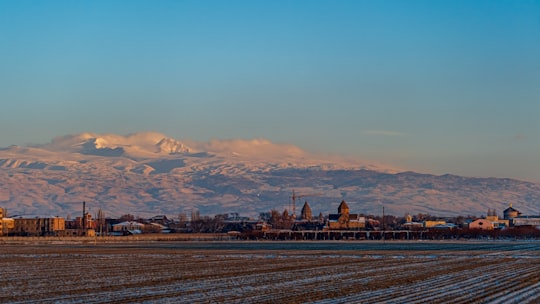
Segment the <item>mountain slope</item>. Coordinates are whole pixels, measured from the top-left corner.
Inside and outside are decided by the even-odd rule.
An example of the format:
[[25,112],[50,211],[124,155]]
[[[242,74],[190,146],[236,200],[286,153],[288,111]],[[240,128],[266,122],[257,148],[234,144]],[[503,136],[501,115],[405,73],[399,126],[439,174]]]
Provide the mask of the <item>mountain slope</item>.
[[109,217],[129,213],[141,216],[164,214],[172,216],[191,208],[198,208],[203,215],[233,212],[254,216],[263,211],[291,209],[291,197],[293,188],[298,195],[307,195],[296,202],[298,212],[305,199],[309,202],[314,213],[335,213],[340,200],[345,199],[354,213],[380,214],[383,205],[387,214],[400,215],[422,213],[437,215],[483,215],[489,209],[497,209],[499,213],[511,203],[525,214],[539,213],[540,185],[511,179],[485,178],[470,178],[451,175],[439,176],[409,172],[396,173],[393,169],[340,158],[329,159],[310,154],[292,145],[276,144],[263,139],[213,141],[208,143],[182,142],[154,132],[125,135],[87,133],[57,137],[47,144],[24,147],[12,146],[0,150],[0,206],[7,208],[10,215],[42,215],[77,216],[81,211],[81,202],[86,201],[91,213],[101,207]]

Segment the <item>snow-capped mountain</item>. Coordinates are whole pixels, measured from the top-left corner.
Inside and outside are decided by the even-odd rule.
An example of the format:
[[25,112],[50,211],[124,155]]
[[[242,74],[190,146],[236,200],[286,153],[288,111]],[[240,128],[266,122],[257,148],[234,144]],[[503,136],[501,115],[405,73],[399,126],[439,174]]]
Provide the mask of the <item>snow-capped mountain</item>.
[[91,213],[103,208],[107,216],[118,216],[129,213],[140,216],[163,214],[173,216],[195,207],[204,215],[233,212],[253,216],[272,209],[292,211],[292,190],[297,194],[296,208],[298,213],[305,200],[309,202],[314,213],[334,213],[340,201],[345,199],[354,213],[379,214],[384,205],[388,214],[400,215],[422,213],[437,215],[484,215],[489,208],[501,212],[511,203],[524,214],[538,214],[540,209],[540,184],[509,179],[487,178],[471,178],[449,175],[439,176],[400,171],[392,168],[339,157],[330,157],[311,154],[293,145],[273,143],[264,139],[242,140],[215,140],[208,142],[180,141],[155,132],[145,132],[126,135],[84,133],[54,138],[49,144],[0,148],[0,207],[7,208],[10,215],[43,215],[76,216],[81,212],[82,201],[86,201]]

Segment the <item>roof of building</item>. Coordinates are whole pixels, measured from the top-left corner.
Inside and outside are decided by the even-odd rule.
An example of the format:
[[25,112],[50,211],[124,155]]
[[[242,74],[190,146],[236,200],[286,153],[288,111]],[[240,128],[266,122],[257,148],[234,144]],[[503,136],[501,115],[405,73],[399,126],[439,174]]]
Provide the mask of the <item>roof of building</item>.
[[303,206],[301,212],[302,213],[309,212],[307,211],[311,212],[311,208],[307,201],[306,201]]
[[340,214],[329,214],[329,218],[328,216],[329,221],[338,221],[340,216],[342,215]]
[[362,219],[365,217],[358,215],[360,214],[349,214],[349,220],[353,221],[357,221]]
[[[358,221],[364,219],[366,218],[358,214],[348,214],[348,217],[349,221]],[[331,221],[338,221],[339,219],[343,214],[329,214],[328,220]]]
[[167,217],[164,215],[157,215],[150,218],[152,220],[167,220]]
[[423,226],[423,223],[419,222],[407,222],[402,225],[404,226]]
[[519,211],[513,208],[511,203],[508,208],[503,211],[504,213],[515,212],[519,212]]
[[338,208],[338,213],[344,213],[341,211],[348,210],[349,210],[349,208],[345,201],[343,199]]
[[145,225],[138,222],[132,221],[126,221],[124,222],[119,223],[111,225],[114,226],[131,226],[129,225],[136,226],[143,226]]
[[470,224],[483,223],[492,224],[493,226],[494,222],[487,219],[484,219],[480,218],[482,219],[477,219],[471,222]]
[[169,228],[165,226],[158,223],[150,223],[151,226],[159,227],[161,229],[167,229]]
[[13,215],[15,216],[10,216],[11,218],[18,219],[52,219],[54,218],[63,219],[63,217],[46,215]]

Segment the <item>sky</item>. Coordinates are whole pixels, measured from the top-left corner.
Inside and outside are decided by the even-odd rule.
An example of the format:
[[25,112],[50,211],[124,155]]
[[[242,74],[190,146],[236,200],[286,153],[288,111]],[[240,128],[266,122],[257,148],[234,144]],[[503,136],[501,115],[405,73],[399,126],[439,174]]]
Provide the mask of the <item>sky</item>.
[[0,146],[46,143],[56,136],[86,132],[125,134],[144,131],[157,131],[180,140],[243,139],[264,138],[273,142],[293,144],[310,152],[346,155],[418,172],[486,177],[509,177],[540,182],[540,1],[425,0],[397,1],[378,0],[214,1],[209,0],[175,1],[19,1],[1,0],[0,8]]

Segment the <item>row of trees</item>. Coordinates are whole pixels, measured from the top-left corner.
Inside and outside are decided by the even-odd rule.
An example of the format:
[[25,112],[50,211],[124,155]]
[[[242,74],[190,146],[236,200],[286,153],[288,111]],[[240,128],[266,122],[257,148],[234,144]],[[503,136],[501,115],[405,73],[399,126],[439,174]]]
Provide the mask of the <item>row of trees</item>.
[[[213,217],[205,216],[198,216],[188,222],[185,217],[180,221],[172,221],[167,225],[172,231],[182,232],[205,233],[225,233],[230,231],[249,232],[261,229],[256,225],[262,222],[269,224],[273,229],[298,231],[305,230],[323,230],[328,218],[320,214],[315,218],[308,220],[298,220],[289,214],[287,210],[280,212],[276,210],[272,210],[269,212],[261,213],[258,221],[231,221],[226,214],[219,214]],[[514,237],[518,235],[528,237],[538,238],[540,233],[539,230],[532,227],[517,229],[494,230],[490,231],[473,230],[467,229],[466,223],[477,219],[477,217],[471,216],[458,216],[451,218],[446,218],[445,221],[456,225],[457,229],[421,229],[426,232],[424,237],[430,239],[469,238],[476,238],[480,237],[495,238]],[[371,219],[366,226],[366,230],[381,230],[392,231],[405,230],[404,225],[408,220],[407,216],[399,217],[392,215],[386,215],[382,216],[374,215],[359,215]],[[426,214],[421,213],[416,215],[412,216],[412,220],[417,222],[441,220],[439,218]],[[120,220],[133,220],[141,222],[145,220],[129,215],[123,215]],[[150,226],[149,230],[143,232],[158,232],[159,229]]]

